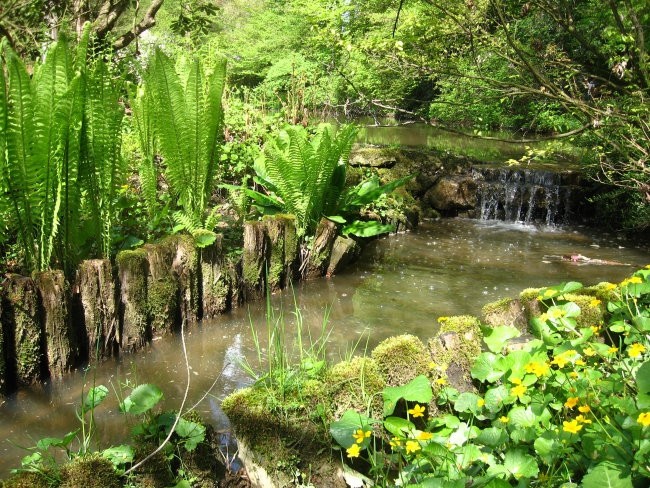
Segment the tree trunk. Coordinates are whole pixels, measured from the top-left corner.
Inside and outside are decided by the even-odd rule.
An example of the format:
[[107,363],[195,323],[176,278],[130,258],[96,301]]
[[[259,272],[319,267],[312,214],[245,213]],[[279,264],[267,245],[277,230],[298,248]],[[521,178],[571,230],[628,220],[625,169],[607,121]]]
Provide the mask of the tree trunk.
[[76,364],[79,356],[79,351],[76,334],[73,329],[70,313],[70,291],[65,279],[64,272],[56,269],[35,274],[35,282],[39,291],[44,314],[44,322],[46,341],[46,351],[50,376],[61,377],[65,373],[71,371]]
[[2,290],[2,324],[4,332],[4,346],[6,354],[6,376],[5,387],[8,391],[14,386],[28,386],[43,378],[45,369],[44,344],[44,332],[41,318],[38,291],[34,282],[31,278],[15,275],[8,275]]
[[118,273],[120,286],[120,313],[121,328],[118,341],[122,349],[135,350],[145,345],[151,339],[151,331],[148,318],[147,295],[147,282],[148,268],[147,253],[141,249],[130,251],[122,251],[117,256]]
[[73,293],[73,303],[76,308],[73,318],[82,324],[81,356],[92,361],[105,359],[117,354],[118,346],[117,342],[119,323],[117,300],[117,292],[110,260],[86,260],[80,264],[77,274],[77,278]]

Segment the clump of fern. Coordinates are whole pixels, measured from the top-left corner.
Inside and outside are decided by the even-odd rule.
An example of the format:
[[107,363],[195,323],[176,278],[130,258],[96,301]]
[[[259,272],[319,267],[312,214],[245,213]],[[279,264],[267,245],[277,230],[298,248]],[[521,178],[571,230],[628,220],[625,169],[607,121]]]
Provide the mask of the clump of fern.
[[[184,229],[194,235],[199,246],[204,246],[213,242],[217,236],[212,232],[219,217],[214,211],[208,211],[209,202],[215,187],[215,173],[220,156],[223,133],[223,118],[222,97],[225,80],[226,66],[225,58],[210,57],[210,62],[205,62],[197,57],[180,59],[177,63],[160,50],[155,50],[144,78],[144,83],[139,91],[133,106],[143,157],[140,173],[141,186],[147,208],[151,214],[155,213],[158,176],[163,177],[177,203],[177,208],[172,215],[176,224],[175,231]],[[159,153],[163,157],[162,165],[156,160]]]

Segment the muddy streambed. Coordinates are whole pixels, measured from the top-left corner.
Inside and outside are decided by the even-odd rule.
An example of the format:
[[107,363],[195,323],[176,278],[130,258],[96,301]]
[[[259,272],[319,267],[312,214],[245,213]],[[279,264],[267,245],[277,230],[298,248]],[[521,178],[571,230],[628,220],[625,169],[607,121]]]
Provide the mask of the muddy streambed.
[[[650,250],[635,248],[620,238],[573,229],[565,230],[498,222],[453,219],[422,224],[418,231],[377,240],[367,247],[360,261],[341,275],[297,285],[296,289],[271,297],[276,314],[282,310],[289,325],[294,321],[294,299],[300,306],[306,337],[308,329],[316,338],[327,313],[329,317],[328,353],[333,361],[371,348],[388,336],[409,332],[424,338],[431,336],[437,317],[459,314],[479,314],[484,304],[506,296],[516,296],[523,288],[553,284],[569,280],[592,284],[604,280],[619,281],[637,268],[650,263]],[[184,393],[186,374],[179,336],[163,338],[142,351],[33,389],[21,391],[0,403],[0,479],[28,453],[18,446],[33,446],[41,437],[62,435],[78,427],[74,413],[83,393],[94,381],[118,392],[127,384],[156,383],[165,393],[165,407],[177,408]],[[198,407],[203,416],[221,431],[228,432],[228,422],[219,408],[221,398],[252,381],[237,364],[245,356],[255,365],[257,360],[250,332],[251,322],[257,327],[262,342],[265,336],[264,303],[254,303],[189,330],[186,339],[191,369],[191,389],[188,404],[194,404],[218,376],[216,387]],[[124,441],[132,424],[119,413],[116,398],[113,394],[97,411],[97,443],[103,446]],[[551,256],[581,254],[590,258],[619,262],[631,265],[577,265]],[[289,341],[296,337],[288,324]]]

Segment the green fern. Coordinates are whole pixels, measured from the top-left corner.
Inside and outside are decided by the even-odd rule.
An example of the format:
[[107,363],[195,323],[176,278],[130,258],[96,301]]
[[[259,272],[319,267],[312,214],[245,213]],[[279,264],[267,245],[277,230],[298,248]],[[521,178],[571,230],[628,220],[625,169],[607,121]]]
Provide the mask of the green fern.
[[[164,159],[164,177],[178,203],[179,210],[173,214],[175,221],[192,233],[206,224],[206,211],[215,186],[215,172],[220,156],[223,122],[222,96],[225,82],[226,62],[221,57],[209,68],[197,58],[182,60],[178,64],[178,70],[175,62],[161,51],[157,49],[145,77],[144,89],[140,92],[136,101],[137,125],[143,152],[150,162],[151,151],[158,148]],[[152,175],[150,171],[144,177],[151,193]],[[151,138],[149,129],[153,129],[154,144]],[[153,194],[149,193],[148,198],[153,199]]]

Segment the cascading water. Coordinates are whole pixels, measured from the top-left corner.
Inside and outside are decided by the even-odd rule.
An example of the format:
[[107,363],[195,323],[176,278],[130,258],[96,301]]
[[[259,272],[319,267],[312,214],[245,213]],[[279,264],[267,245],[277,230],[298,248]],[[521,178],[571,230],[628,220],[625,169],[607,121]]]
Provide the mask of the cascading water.
[[500,220],[530,224],[537,223],[548,225],[562,225],[572,221],[572,203],[574,199],[574,190],[578,182],[578,176],[573,172],[560,173],[543,170],[475,166],[472,170],[472,176],[478,184],[477,197],[477,217],[483,220]]

